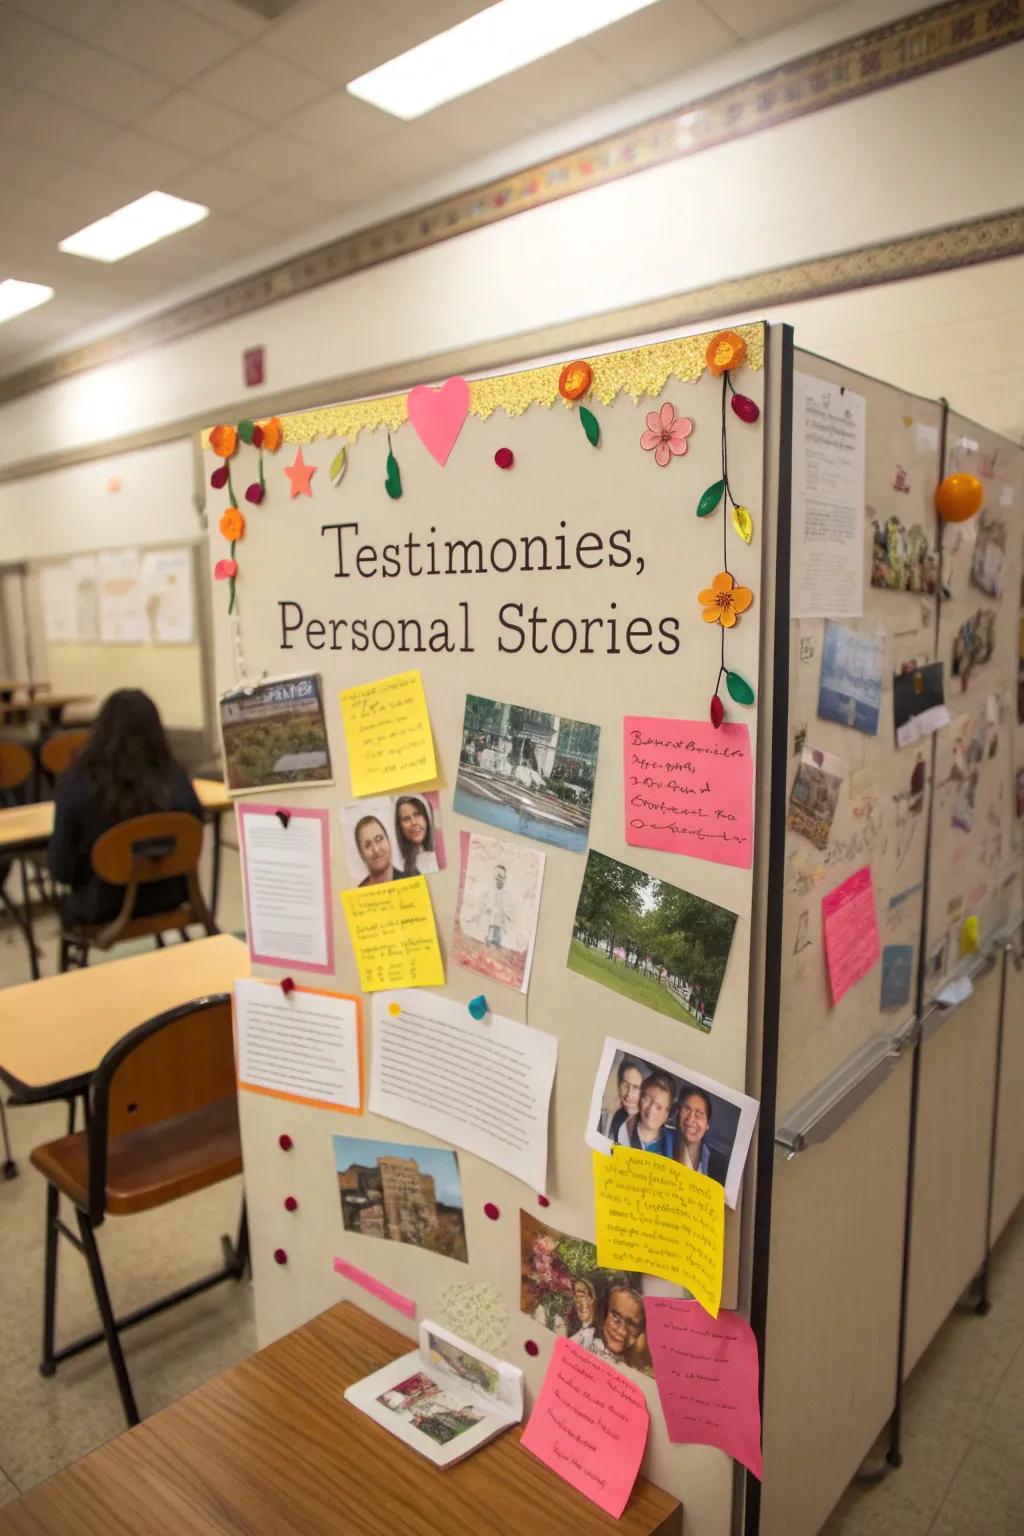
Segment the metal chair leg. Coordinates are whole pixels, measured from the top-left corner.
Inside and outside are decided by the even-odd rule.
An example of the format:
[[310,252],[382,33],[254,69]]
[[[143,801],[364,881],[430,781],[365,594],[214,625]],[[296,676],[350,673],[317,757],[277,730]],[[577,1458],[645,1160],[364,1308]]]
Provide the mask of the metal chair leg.
[[12,1153],[6,1116],[6,1108],[2,1097],[0,1097],[0,1135],[2,1139],[4,1151],[4,1158],[2,1166],[3,1179],[10,1180],[16,1177],[19,1171]]
[[139,1424],[140,1419],[128,1373],[92,1225],[87,1215],[79,1210],[77,1216],[82,1245],[88,1263],[94,1291],[123,1408],[129,1427]]
[[44,1280],[44,1307],[42,1353],[39,1370],[45,1378],[55,1375],[56,1365],[54,1357],[57,1271],[59,1236],[58,1226],[59,1206],[59,1192],[54,1184],[48,1182],[46,1196],[45,1259]]

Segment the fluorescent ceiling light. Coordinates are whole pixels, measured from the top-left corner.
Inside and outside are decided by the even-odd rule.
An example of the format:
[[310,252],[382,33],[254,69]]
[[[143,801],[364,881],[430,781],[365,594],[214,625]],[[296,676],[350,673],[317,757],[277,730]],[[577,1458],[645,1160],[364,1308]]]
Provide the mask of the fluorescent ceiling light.
[[503,0],[354,80],[346,86],[349,93],[400,118],[410,120],[658,2],[654,0]]
[[0,325],[52,299],[54,295],[53,287],[9,278],[0,282]]
[[109,263],[117,261],[194,224],[208,216],[208,207],[154,190],[87,226],[59,243],[59,249],[63,252]]

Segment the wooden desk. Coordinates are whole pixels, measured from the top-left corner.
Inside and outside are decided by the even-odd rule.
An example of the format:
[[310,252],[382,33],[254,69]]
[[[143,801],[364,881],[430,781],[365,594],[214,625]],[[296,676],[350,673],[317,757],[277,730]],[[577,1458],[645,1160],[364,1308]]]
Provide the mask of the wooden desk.
[[96,702],[94,696],[71,694],[36,693],[34,689],[28,698],[19,698],[12,695],[0,703],[0,723],[21,716],[33,716],[41,721],[45,719],[53,726],[59,725],[65,708],[71,704],[92,704]]
[[682,1536],[682,1513],[678,1501],[641,1478],[621,1519],[613,1521],[519,1446],[520,1428],[510,1430],[446,1472],[434,1467],[343,1400],[345,1387],[410,1349],[410,1341],[348,1302],[339,1304],[0,1510],[0,1536],[324,1536],[523,1536],[598,1536]]
[[0,1076],[19,1102],[39,1102],[80,1093],[107,1050],[133,1028],[171,1007],[206,995],[229,992],[236,977],[248,977],[250,968],[247,945],[230,935],[217,935],[65,973],[0,991]]
[[[54,816],[54,801],[44,800],[21,806],[0,809],[0,853],[23,858],[25,854],[45,849],[52,835]],[[210,909],[215,917],[219,892],[222,844],[220,816],[233,804],[222,781],[195,778],[193,785],[206,819],[213,827]],[[33,934],[31,905],[23,866],[22,875],[25,898],[19,921],[28,949],[33,980],[38,978],[38,965]]]

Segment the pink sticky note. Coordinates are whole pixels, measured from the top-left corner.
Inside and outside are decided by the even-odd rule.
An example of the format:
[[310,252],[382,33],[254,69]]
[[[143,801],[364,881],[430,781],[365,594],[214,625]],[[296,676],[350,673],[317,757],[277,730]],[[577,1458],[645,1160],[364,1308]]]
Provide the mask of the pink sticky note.
[[752,804],[753,768],[748,726],[727,723],[716,729],[709,723],[627,715],[624,720],[625,833],[627,844],[690,856],[746,869],[752,862]]
[[649,1418],[645,1397],[639,1388],[618,1371],[569,1340],[561,1336],[556,1340],[545,1379],[520,1443],[587,1498],[616,1518],[622,1515],[639,1471],[648,1434]]
[[851,876],[822,899],[825,947],[833,1005],[875,965],[880,955],[880,944],[870,867],[865,867]]
[[759,1365],[756,1341],[748,1323],[736,1313],[724,1310],[712,1319],[697,1301],[652,1296],[645,1299],[648,1344],[652,1353],[655,1378],[670,1440],[676,1443],[696,1443],[716,1446],[746,1466],[758,1479],[762,1476],[761,1427],[758,1394]]
[[366,1272],[338,1257],[334,1257],[333,1264],[334,1272],[350,1280],[407,1317],[414,1318],[416,1313],[416,1306],[414,1301],[389,1287]]

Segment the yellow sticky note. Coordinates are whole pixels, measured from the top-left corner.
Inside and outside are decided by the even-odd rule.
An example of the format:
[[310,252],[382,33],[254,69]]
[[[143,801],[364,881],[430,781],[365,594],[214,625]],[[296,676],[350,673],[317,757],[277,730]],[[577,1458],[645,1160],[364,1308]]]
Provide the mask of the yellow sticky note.
[[341,899],[360,975],[361,989],[366,992],[388,989],[444,985],[445,977],[433,912],[425,878],[419,876],[340,892]]
[[720,1183],[666,1157],[627,1147],[616,1147],[611,1155],[593,1153],[595,1196],[597,1263],[603,1269],[631,1271],[658,1276],[687,1288],[713,1318],[719,1314],[723,1276],[724,1240],[724,1188]]
[[364,796],[423,783],[436,777],[436,763],[431,727],[420,671],[414,670],[341,691],[340,702],[347,747],[353,796]]
[[965,956],[978,953],[980,946],[979,921],[977,915],[970,915],[964,919],[961,929],[960,940],[960,946],[961,954]]

